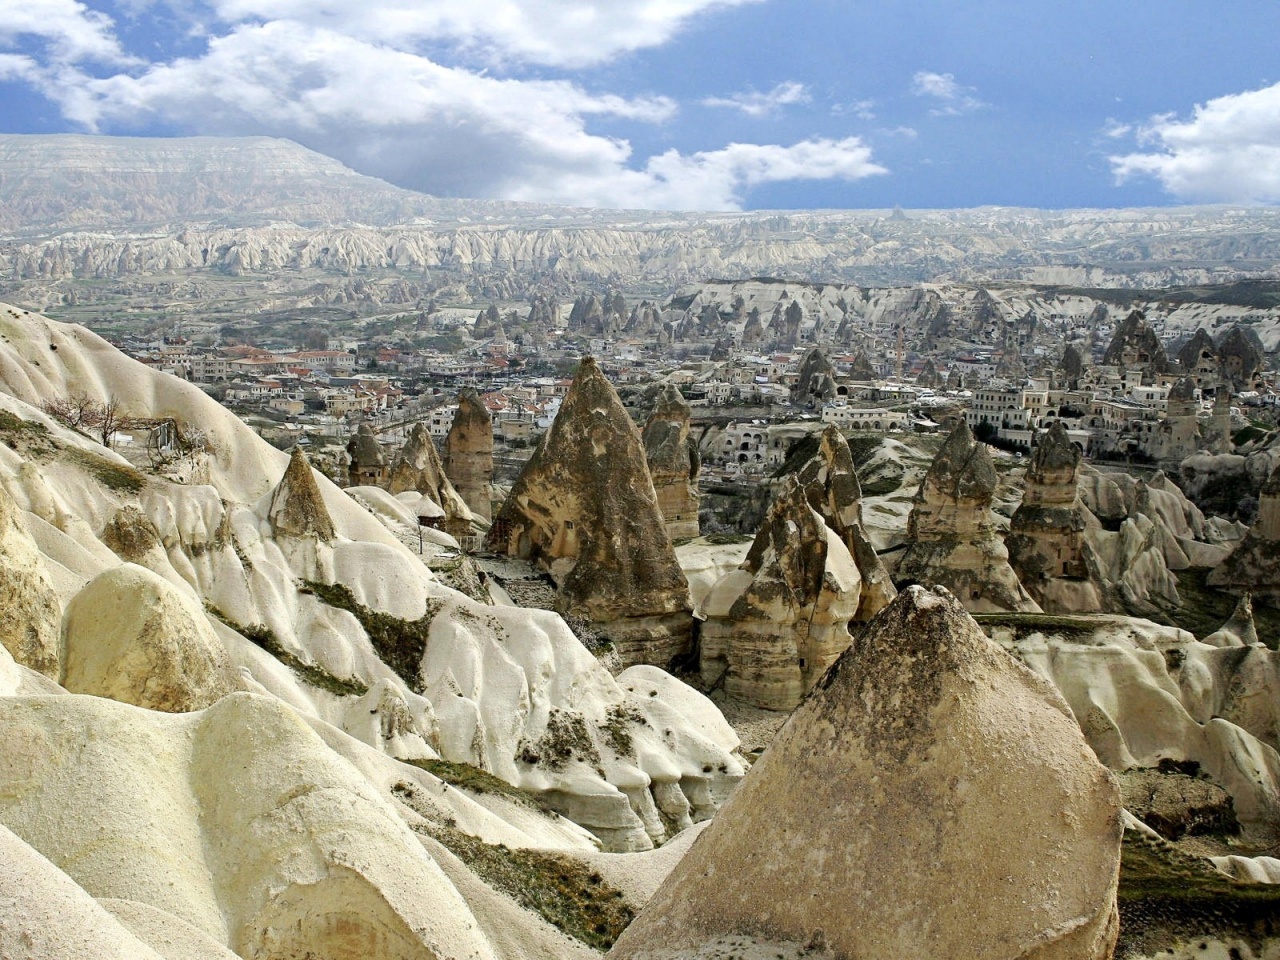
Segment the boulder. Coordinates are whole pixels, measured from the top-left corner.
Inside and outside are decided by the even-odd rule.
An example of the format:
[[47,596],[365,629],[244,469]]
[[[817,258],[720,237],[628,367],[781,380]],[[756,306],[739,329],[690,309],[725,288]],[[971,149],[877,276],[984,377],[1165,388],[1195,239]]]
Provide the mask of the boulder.
[[205,708],[235,689],[231,662],[198,605],[167,581],[145,568],[127,563],[104,572],[84,587],[68,604],[63,624],[63,659],[61,683],[68,691],[105,697],[164,712],[186,712]]
[[947,590],[905,589],[831,668],[644,910],[619,939],[610,956],[619,959],[723,956],[722,948],[748,938],[767,955],[807,952],[836,957],[963,957],[967,960],[1084,960],[1110,958],[1118,928],[1116,896],[1122,826],[1119,787],[1087,746],[1067,706],[1053,688],[991,643]]

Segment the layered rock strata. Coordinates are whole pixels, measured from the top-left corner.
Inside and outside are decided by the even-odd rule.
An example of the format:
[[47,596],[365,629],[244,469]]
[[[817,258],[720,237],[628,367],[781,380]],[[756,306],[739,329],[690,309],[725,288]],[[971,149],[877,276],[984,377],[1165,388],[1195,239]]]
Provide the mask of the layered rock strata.
[[1009,563],[1008,551],[997,532],[991,507],[998,479],[986,446],[975,440],[966,423],[962,420],[945,442],[927,472],[915,496],[907,530],[908,549],[899,561],[896,573],[898,582],[945,586],[972,612],[1033,611],[1040,609],[1021,584]]
[[647,663],[664,666],[690,650],[692,623],[689,591],[662,518],[638,431],[614,390],[592,359],[583,359],[556,418],[510,492],[488,533],[488,548],[537,563],[549,571],[557,583],[557,605],[563,613],[595,623],[613,640],[623,664]]
[[733,942],[750,941],[765,955],[795,955],[798,950],[834,957],[963,957],[973,960],[1098,960],[1111,957],[1118,930],[1116,895],[1122,827],[1119,787],[1088,747],[1066,704],[1052,687],[990,642],[947,590],[912,587],[899,596],[827,673],[672,875],[616,944],[610,956],[619,960],[717,956]]
[[690,407],[675,386],[665,383],[659,390],[654,409],[643,428],[642,437],[646,459],[668,535],[673,540],[696,537],[700,533],[698,516],[699,496],[697,480],[702,464],[696,440],[690,435]]

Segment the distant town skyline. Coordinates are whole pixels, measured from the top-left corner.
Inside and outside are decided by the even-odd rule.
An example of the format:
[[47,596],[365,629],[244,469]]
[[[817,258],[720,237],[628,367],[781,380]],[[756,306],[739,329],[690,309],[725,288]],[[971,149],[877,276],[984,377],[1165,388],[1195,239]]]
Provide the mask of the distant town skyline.
[[1249,0],[1224,5],[1144,0],[1124,4],[917,0],[878,5],[822,0],[366,0],[0,0],[0,133],[91,132],[112,135],[259,135],[287,137],[372,176],[434,195],[653,209],[947,208],[998,205],[1055,208],[1151,206],[1191,203],[1280,204],[1280,5]]

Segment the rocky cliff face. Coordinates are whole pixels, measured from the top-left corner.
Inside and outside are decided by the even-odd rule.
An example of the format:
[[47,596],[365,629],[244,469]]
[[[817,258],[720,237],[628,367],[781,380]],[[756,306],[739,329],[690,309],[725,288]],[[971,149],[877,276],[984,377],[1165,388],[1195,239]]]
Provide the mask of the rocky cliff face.
[[491,415],[472,388],[466,388],[460,393],[457,409],[445,442],[443,464],[446,475],[473,515],[487,523],[492,517],[493,436]]
[[699,536],[698,506],[699,496],[697,480],[702,463],[696,440],[689,434],[690,408],[677,388],[665,383],[660,389],[652,413],[646,422],[642,436],[646,459],[668,535],[673,541]]
[[1009,564],[1008,553],[997,531],[991,507],[998,479],[985,445],[975,440],[966,423],[962,420],[937,454],[915,496],[908,523],[906,551],[897,565],[897,581],[946,586],[968,609],[977,612],[1039,610],[1035,602],[1026,592]]
[[611,385],[591,358],[583,360],[556,418],[513,487],[491,527],[487,541],[492,549],[541,564],[557,579],[559,602],[564,612],[600,625],[615,643],[623,662],[667,665],[674,657],[689,652],[691,625],[689,593],[661,515],[639,433]]
[[979,960],[1106,960],[1117,937],[1116,889],[1122,828],[1119,786],[1090,751],[1061,696],[990,641],[946,590],[911,587],[898,597],[827,673],[700,839],[696,854],[684,860],[612,950],[617,959],[721,956],[737,943],[760,943],[760,956],[905,957],[961,956]]

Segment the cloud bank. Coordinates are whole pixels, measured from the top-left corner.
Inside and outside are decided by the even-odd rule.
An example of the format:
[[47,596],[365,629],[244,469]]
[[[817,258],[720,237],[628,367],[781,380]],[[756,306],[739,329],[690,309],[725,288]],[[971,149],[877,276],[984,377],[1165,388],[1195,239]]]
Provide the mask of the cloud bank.
[[[133,62],[120,47],[111,18],[73,0],[27,0],[40,11],[0,9],[0,77],[33,84],[75,124],[95,133],[144,133],[157,128],[192,134],[282,136],[337,158],[357,170],[436,195],[662,209],[737,209],[760,184],[799,179],[857,179],[886,173],[860,139],[804,139],[787,145],[732,143],[718,149],[635,158],[629,140],[591,131],[596,122],[662,125],[674,117],[680,105],[663,95],[626,96],[589,90],[563,72],[665,42],[695,17],[713,10],[758,0],[563,0],[554,4],[529,0],[376,0],[354,5],[347,0],[169,0],[165,9],[180,12],[203,38],[196,55]],[[789,81],[765,93],[744,93],[713,102],[757,119],[809,97],[803,85]],[[146,17],[152,0],[134,0],[133,14]]]
[[1137,129],[1138,146],[1152,148],[1109,158],[1118,184],[1137,177],[1152,177],[1178,199],[1197,202],[1280,203],[1280,83],[1263,89],[1220,97],[1196,106],[1190,119],[1181,120],[1170,114],[1153,117]]

